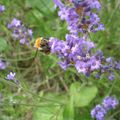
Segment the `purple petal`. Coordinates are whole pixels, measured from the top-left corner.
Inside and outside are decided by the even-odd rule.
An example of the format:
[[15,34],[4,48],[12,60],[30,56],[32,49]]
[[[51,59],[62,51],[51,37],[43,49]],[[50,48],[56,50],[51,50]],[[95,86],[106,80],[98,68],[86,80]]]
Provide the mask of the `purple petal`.
[[53,0],[54,3],[60,8],[64,7],[63,3],[59,0]]

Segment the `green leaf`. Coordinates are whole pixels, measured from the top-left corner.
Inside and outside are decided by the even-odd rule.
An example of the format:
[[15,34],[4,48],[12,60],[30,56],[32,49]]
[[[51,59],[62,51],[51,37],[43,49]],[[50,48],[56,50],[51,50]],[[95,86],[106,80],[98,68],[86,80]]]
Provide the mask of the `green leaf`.
[[63,120],[63,106],[62,102],[63,103],[62,101],[66,100],[66,95],[60,95],[60,96],[53,93],[51,94],[44,95],[44,99],[40,99],[42,100],[37,104],[38,106],[39,107],[35,107],[33,114],[33,120]]
[[51,120],[49,119],[53,120],[57,120],[55,119],[59,120],[63,120],[62,114],[62,110],[60,106],[54,106],[54,104],[48,104],[45,106],[43,106],[35,108],[34,115],[33,116],[33,120]]
[[7,47],[7,43],[4,38],[0,37],[0,52],[5,51]]
[[84,85],[86,84],[80,85],[80,83],[78,82],[74,83],[73,83],[70,88],[70,96],[73,100],[74,101],[74,105],[77,107],[83,107],[89,105],[90,103],[95,97],[97,93],[97,87],[93,85]]
[[63,120],[74,120],[74,106],[72,98],[65,107],[63,113]]
[[76,107],[75,110],[75,115],[73,116],[75,116],[74,120],[94,120],[91,118],[90,111],[86,109],[83,110],[83,108],[81,111],[79,107]]

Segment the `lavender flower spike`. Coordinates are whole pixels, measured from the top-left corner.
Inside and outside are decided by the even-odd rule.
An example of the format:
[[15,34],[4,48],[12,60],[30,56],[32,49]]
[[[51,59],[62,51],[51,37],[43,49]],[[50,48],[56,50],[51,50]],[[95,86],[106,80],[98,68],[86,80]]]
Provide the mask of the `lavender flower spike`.
[[95,118],[95,120],[105,120],[105,117],[108,111],[116,108],[116,107],[119,103],[117,99],[112,96],[107,96],[103,101],[101,105],[96,105],[96,106],[93,110],[92,108],[91,114],[92,118]]
[[0,6],[0,13],[1,13],[5,10],[5,6],[1,5]]
[[59,0],[53,0],[54,3],[60,8],[64,7],[63,3]]
[[[98,31],[104,30],[104,25],[102,24],[100,19],[97,13],[101,8],[101,5],[99,0],[69,0],[66,2],[61,3],[64,0],[53,0],[56,6],[57,6],[61,9],[58,11],[58,16],[59,16],[61,20],[65,20],[67,23],[67,28],[69,31],[69,35],[66,35],[66,39],[65,41],[59,40],[56,38],[51,38],[49,41],[49,46],[52,54],[57,54],[60,60],[58,63],[61,67],[61,68],[65,70],[69,67],[73,67],[74,66],[79,73],[83,73],[84,75],[88,76],[95,71],[99,72],[98,73],[96,77],[100,78],[102,74],[107,73],[108,76],[107,76],[109,80],[113,81],[115,77],[114,72],[114,70],[120,70],[120,62],[115,61],[110,57],[106,59],[103,54],[104,53],[98,52],[94,52],[93,50],[95,47],[94,43],[90,42],[89,34],[87,34],[92,32],[95,33]],[[84,37],[81,37],[81,33],[82,35]]]
[[104,106],[98,105],[91,111],[91,114],[92,118],[96,118],[96,120],[105,120],[104,117],[105,119],[106,111],[103,107]]
[[9,80],[13,81],[18,85],[21,83],[15,78],[16,74],[17,73],[11,72],[7,75],[6,79]]
[[12,35],[15,40],[20,40],[20,42],[23,46],[23,44],[29,45],[32,38],[32,33],[33,35],[32,29],[30,29],[25,26],[23,25],[25,24],[21,24],[23,23],[19,20],[15,18],[10,22],[12,23],[9,23],[7,27],[12,31]]
[[9,80],[15,80],[15,77],[16,73],[11,72],[7,75],[6,79]]
[[108,110],[115,109],[116,107],[119,103],[117,99],[112,96],[111,98],[111,96],[107,96],[103,101],[103,103],[102,103],[105,109]]
[[6,62],[5,62],[0,59],[0,70],[2,70],[6,68],[7,67]]

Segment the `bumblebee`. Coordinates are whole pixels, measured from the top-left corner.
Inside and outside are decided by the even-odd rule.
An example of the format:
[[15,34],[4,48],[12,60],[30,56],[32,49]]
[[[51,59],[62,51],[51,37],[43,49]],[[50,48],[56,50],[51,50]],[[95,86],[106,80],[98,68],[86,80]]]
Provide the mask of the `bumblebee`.
[[35,43],[34,47],[35,45],[35,49],[36,48],[40,51],[46,54],[49,54],[50,53],[49,40],[50,39],[46,39],[42,37],[40,37],[36,39]]

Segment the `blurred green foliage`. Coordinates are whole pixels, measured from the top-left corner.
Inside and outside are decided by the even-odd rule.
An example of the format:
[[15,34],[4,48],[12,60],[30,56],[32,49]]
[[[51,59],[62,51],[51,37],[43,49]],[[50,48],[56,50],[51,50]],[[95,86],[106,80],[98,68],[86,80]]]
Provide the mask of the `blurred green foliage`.
[[[118,99],[120,99],[119,93],[120,91],[120,81],[119,73],[114,73],[116,74],[116,78],[113,82],[109,82],[104,76],[99,80],[95,80],[92,76],[89,78],[77,73],[75,69],[71,68],[65,72],[57,65],[58,59],[56,56],[50,55],[45,55],[41,53],[38,53],[34,61],[33,61],[36,51],[33,46],[36,38],[40,36],[47,37],[57,37],[64,40],[67,32],[66,26],[67,26],[65,22],[60,21],[58,15],[52,0],[1,0],[0,4],[4,4],[6,8],[5,12],[0,15],[0,57],[1,57],[10,64],[5,71],[0,71],[0,95],[2,96],[0,99],[0,120],[91,120],[90,111],[95,105],[100,103],[104,96],[112,94],[117,96]],[[97,34],[91,34],[91,38],[96,44],[98,49],[102,49],[106,57],[111,56],[115,58],[116,60],[120,60],[120,0],[100,0],[103,8],[100,14],[101,21],[105,24],[106,30],[102,32],[98,32]],[[33,29],[33,39],[31,42],[31,46],[21,46],[18,41],[14,41],[9,30],[8,30],[6,26],[14,17],[19,19],[27,26]],[[17,73],[17,79],[21,82],[21,86],[17,86],[13,83],[4,79],[9,72],[9,71],[13,71]],[[109,113],[109,117],[113,117],[115,120],[119,120],[120,116],[120,108],[119,108]]]

